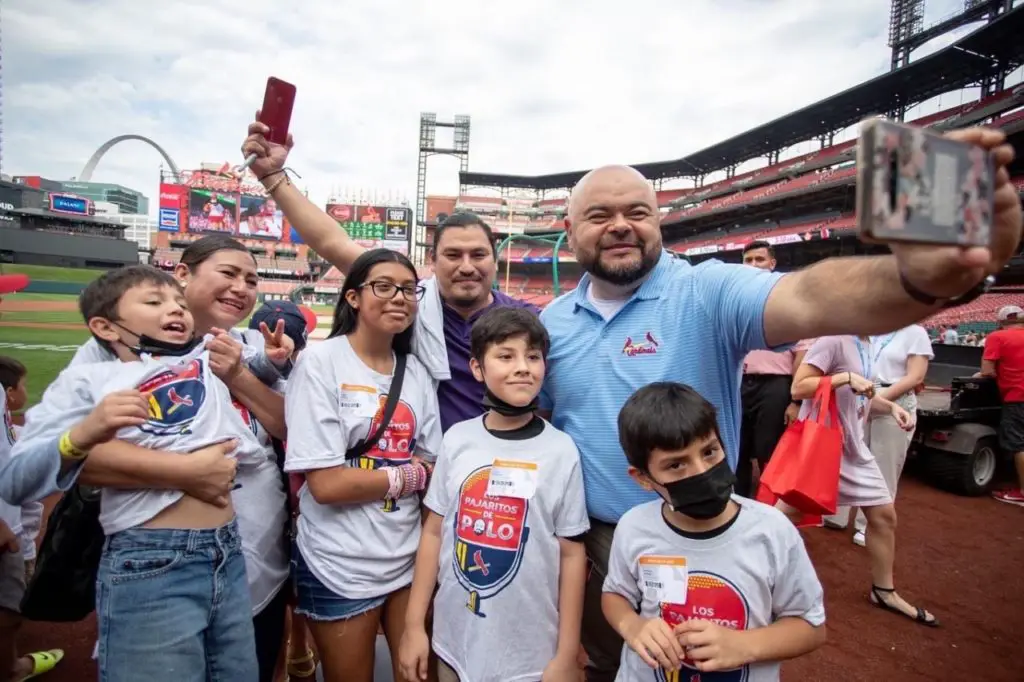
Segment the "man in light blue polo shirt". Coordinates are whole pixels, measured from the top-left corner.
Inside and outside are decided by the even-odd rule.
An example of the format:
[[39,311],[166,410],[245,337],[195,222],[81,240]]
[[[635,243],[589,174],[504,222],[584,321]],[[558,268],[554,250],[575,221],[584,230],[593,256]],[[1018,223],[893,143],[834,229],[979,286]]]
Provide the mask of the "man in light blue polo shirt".
[[[580,451],[591,527],[585,544],[594,569],[587,585],[582,639],[589,658],[587,681],[615,679],[623,640],[605,621],[599,605],[614,525],[631,507],[653,498],[630,479],[618,439],[617,415],[628,396],[655,380],[688,383],[717,407],[721,437],[731,466],[736,466],[741,412],[740,391],[742,360],[751,349],[782,348],[801,339],[840,334],[878,334],[901,328],[932,314],[945,304],[980,295],[985,275],[1000,270],[1013,254],[1021,236],[1021,204],[1012,186],[999,174],[992,249],[963,250],[922,245],[892,245],[894,255],[829,259],[787,276],[710,260],[695,267],[664,252],[655,192],[643,176],[631,167],[611,166],[589,172],[572,191],[567,220],[568,241],[585,274],[575,290],[558,298],[540,315],[552,338],[541,408],[551,411],[552,422],[574,439]],[[956,135],[995,150],[996,163],[1004,166],[1012,158],[998,133],[973,129]]]

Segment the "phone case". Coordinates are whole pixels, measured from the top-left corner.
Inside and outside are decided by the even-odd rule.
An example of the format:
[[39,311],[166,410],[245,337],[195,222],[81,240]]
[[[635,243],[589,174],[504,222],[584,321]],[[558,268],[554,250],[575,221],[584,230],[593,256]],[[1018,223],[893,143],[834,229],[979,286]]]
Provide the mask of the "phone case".
[[263,104],[259,119],[271,129],[265,137],[270,141],[277,144],[286,144],[296,92],[296,86],[275,77],[269,77],[267,83]]
[[881,119],[871,119],[862,124],[857,154],[857,211],[860,236],[866,241],[887,242],[911,242],[968,246],[989,246],[993,215],[995,167],[990,154],[978,146],[945,138],[920,128]]

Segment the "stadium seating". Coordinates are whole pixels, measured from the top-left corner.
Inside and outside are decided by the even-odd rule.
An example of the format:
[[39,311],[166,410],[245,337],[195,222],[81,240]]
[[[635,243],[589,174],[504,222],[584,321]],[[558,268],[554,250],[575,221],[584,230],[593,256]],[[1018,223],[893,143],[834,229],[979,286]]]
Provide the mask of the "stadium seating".
[[923,324],[927,327],[961,325],[986,322],[994,324],[999,308],[1009,305],[1024,307],[1024,292],[1016,293],[986,294],[973,301],[962,306],[941,311],[926,320]]

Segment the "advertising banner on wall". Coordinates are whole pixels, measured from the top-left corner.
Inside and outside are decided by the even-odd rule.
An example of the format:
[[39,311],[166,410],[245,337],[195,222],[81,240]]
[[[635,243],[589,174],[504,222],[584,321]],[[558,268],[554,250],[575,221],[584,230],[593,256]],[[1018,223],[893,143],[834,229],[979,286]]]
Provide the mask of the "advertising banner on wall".
[[408,254],[411,214],[411,209],[404,207],[387,207],[367,205],[339,204],[327,204],[326,212],[339,223],[352,239],[366,248],[386,248]]
[[159,198],[159,231],[178,232],[183,231],[185,223],[184,215],[187,204],[188,188],[181,185],[161,183]]

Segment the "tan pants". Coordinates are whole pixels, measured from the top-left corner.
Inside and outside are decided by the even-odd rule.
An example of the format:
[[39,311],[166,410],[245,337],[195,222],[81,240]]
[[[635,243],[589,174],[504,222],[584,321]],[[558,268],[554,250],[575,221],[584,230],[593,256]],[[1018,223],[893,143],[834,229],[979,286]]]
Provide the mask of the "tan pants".
[[460,682],[459,678],[456,672],[438,657],[437,661],[438,673],[438,682]]
[[[905,464],[908,450],[914,433],[903,430],[891,415],[880,415],[870,418],[866,435],[868,445],[878,464],[890,494],[895,502],[899,479]],[[867,526],[867,521],[862,511],[858,509],[855,521],[856,530],[863,532]]]

